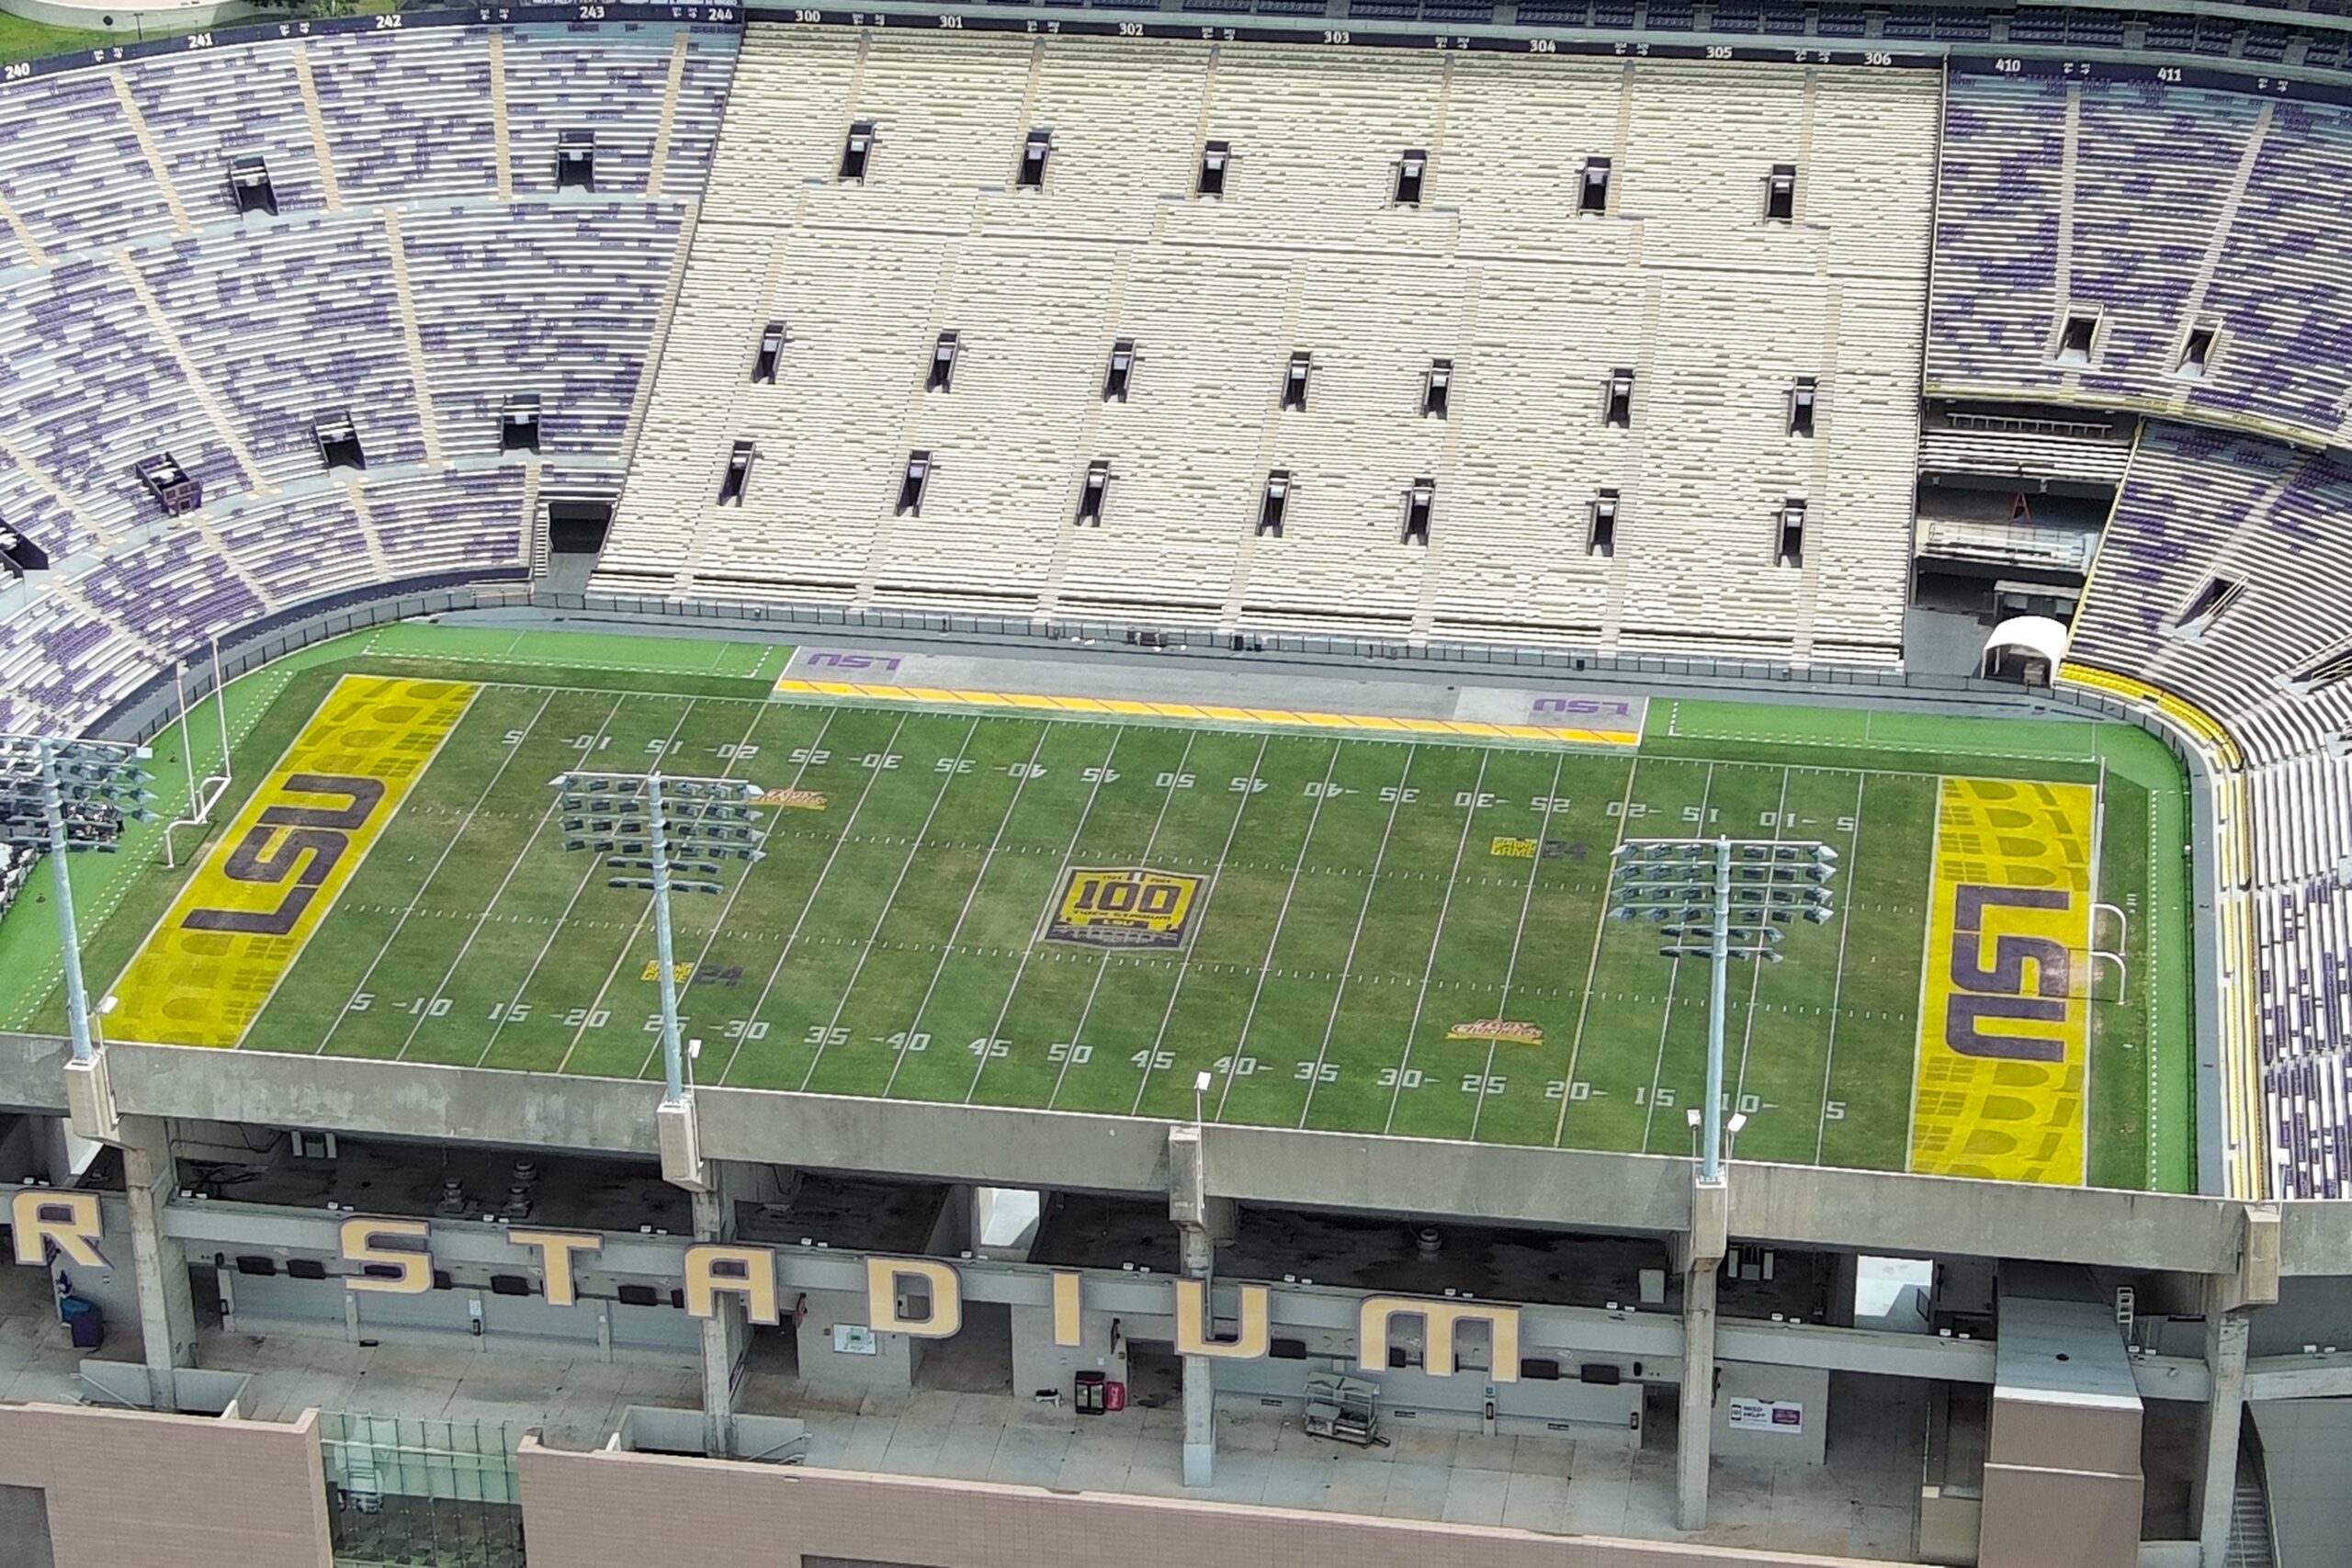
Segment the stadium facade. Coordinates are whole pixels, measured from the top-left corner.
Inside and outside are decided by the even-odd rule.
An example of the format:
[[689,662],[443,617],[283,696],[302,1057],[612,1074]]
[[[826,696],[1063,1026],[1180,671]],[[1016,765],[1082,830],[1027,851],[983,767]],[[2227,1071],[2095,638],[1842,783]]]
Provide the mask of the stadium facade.
[[[1148,1562],[2310,1564],[2340,1561],[2352,1495],[2352,1211],[2342,1203],[2352,970],[2352,479],[2344,468],[2351,21],[2312,10],[1195,0],[1190,6],[523,7],[276,22],[8,65],[0,110],[0,735],[139,745],[158,821],[77,781],[70,951],[49,863],[0,849],[0,1152],[14,1268],[0,1271],[0,1563],[759,1563],[978,1568],[1121,1553]],[[1821,869],[1717,994],[1689,927],[1617,919],[1626,844],[1738,836],[1723,886]],[[654,929],[646,773],[686,780],[687,890]],[[12,845],[52,808],[24,746],[4,755]]]

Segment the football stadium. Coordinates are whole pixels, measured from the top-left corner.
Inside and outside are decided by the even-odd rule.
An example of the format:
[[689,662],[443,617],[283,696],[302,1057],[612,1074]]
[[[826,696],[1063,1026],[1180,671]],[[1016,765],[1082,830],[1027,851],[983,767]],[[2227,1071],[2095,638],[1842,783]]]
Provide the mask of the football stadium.
[[671,1560],[813,1568],[1007,1568],[1102,1552],[1175,1562],[2245,1568],[2338,1563],[2352,1516],[2352,18],[2312,6],[1845,6],[1826,0],[1002,0],[851,12],[625,4],[498,7],[0,0],[0,1568],[522,1568]]

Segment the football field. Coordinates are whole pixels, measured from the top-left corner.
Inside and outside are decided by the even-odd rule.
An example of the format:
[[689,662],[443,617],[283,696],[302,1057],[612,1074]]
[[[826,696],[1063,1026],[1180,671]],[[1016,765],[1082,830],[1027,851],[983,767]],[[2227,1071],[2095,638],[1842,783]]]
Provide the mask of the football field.
[[[2190,1107],[2169,1076],[2166,1014],[2185,995],[2185,948],[2168,940],[2157,819],[2167,801],[2127,728],[1953,718],[1900,724],[1851,712],[1653,701],[1639,745],[1040,712],[1030,706],[839,698],[741,679],[438,657],[422,637],[410,651],[319,660],[250,694],[234,787],[176,873],[131,854],[90,940],[94,983],[112,982],[114,1038],[528,1071],[659,1078],[657,973],[649,899],[567,840],[550,780],[569,768],[725,775],[758,785],[755,863],[727,864],[718,892],[675,899],[675,970],[699,1084],[1186,1119],[1206,1069],[1205,1115],[1221,1122],[1683,1154],[1705,1074],[1708,965],[1660,956],[1654,930],[1606,919],[1611,852],[1623,838],[1712,834],[1825,841],[1838,856],[1833,919],[1785,927],[1781,963],[1736,967],[1726,1013],[1727,1102],[1747,1114],[1741,1157],[2168,1186]],[[2044,943],[2039,970],[2011,965],[2009,942]],[[23,1003],[54,1029],[59,1004],[45,991]],[[2017,995],[1980,998],[1970,964]]]

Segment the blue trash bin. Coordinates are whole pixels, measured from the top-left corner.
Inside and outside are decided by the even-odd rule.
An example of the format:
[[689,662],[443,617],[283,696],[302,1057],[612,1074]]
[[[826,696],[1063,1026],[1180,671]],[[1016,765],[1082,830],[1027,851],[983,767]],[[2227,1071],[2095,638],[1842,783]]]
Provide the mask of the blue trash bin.
[[103,1312],[98,1303],[77,1296],[68,1295],[60,1300],[61,1318],[68,1327],[72,1344],[75,1348],[94,1350],[101,1347],[104,1334]]

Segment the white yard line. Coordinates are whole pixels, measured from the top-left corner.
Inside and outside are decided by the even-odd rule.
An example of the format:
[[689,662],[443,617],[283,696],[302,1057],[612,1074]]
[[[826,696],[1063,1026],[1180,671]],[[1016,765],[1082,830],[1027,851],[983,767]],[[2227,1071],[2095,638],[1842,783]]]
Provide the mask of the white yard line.
[[[1507,1020],[1509,1001],[1534,892],[1538,879],[1565,761],[1565,752],[1557,760],[1536,836],[1536,856],[1532,863],[1495,1017]],[[1469,1136],[1475,1142],[1487,1098],[1499,1042],[1490,1040]],[[1566,1080],[1563,1079],[1562,1094],[1565,1100]]]
[[[1153,1072],[1151,1063],[1157,1060],[1185,983],[1193,972],[1193,950],[1189,945],[1179,965],[1178,974],[1149,1048],[1145,1055],[1145,1067],[1129,1113],[1140,1115],[1142,1101]],[[1203,890],[1199,910],[1194,917],[1195,929],[1205,919],[1212,907],[1249,805],[1258,792],[1246,788],[1240,795],[1225,842],[1210,873],[1207,887]],[[1267,745],[1272,736],[1262,737],[1261,748],[1248,778],[1253,784],[1261,775]]]
[[[725,894],[718,919],[691,962],[689,975],[698,975],[726,927],[736,903],[759,861],[749,862]],[[803,760],[794,770],[788,789],[797,789],[809,765],[806,758],[822,743],[833,718],[842,709],[828,708],[816,734],[799,750]],[[753,845],[754,852],[763,857],[770,838],[791,808],[780,806],[774,809]],[[639,1077],[645,1077],[662,1047],[658,1035],[641,1064]],[[741,1022],[747,1031],[750,1020]],[[758,722],[755,718],[752,733],[756,733]]]
[[[1760,954],[1747,959],[1750,971],[1750,987],[1737,1071],[1731,1087],[1732,1109],[1736,1110],[1742,1100],[1751,1048],[1762,977],[1770,962]],[[1793,768],[1784,767],[1782,784],[1771,837],[1776,843],[1785,836],[1789,788]]]
[[[1260,964],[1250,1002],[1242,1025],[1227,1054],[1227,1089],[1220,1090],[1218,1104],[1220,1117],[1231,1077],[1231,1065],[1242,1053],[1272,966],[1272,959],[1282,932],[1325,803],[1329,795],[1337,761],[1346,743],[1336,740],[1293,865],[1283,900],[1271,931],[1266,952]],[[1146,1059],[1146,1086],[1159,1046],[1156,1039],[1152,1055]],[[1175,1003],[1171,995],[1169,1015],[1163,1017],[1160,1033],[1163,1037]],[[1144,1089],[1140,1086],[1136,1101],[1139,1107]],[[1409,748],[1406,770],[1409,772],[1411,753]]]
[[[1317,1054],[1307,1079],[1307,1090],[1296,1125],[1305,1128],[1336,1031],[1336,1025],[1363,931],[1399,811],[1407,795],[1410,769],[1419,753],[1417,746],[1408,750],[1405,767],[1393,789],[1390,812],[1373,863],[1365,878],[1365,892],[1342,964]],[[1218,1115],[1221,1120],[1234,1074],[1229,1071],[1219,1095]],[[1246,1044],[1249,1031],[1247,1022],[1234,1050],[1237,1059]],[[1475,796],[1477,786],[1474,786],[1474,804],[1465,817],[1463,842],[1466,842],[1469,820],[1475,814]],[[1431,954],[1432,963],[1437,941],[1433,932]],[[1483,753],[1479,779],[1482,783],[1485,765]],[[1428,976],[1425,970],[1422,989],[1425,994]],[[1277,920],[1277,934],[1285,922]],[[1452,881],[1449,877],[1447,893],[1450,899]],[[1438,928],[1442,930],[1443,916],[1442,909]],[[1409,1054],[1409,1029],[1406,1052]],[[1460,852],[1458,846],[1456,863],[1458,868]]]
[[[514,1007],[563,933],[580,897],[596,874],[600,862],[592,857],[564,910],[550,929],[545,943],[507,1002],[500,1006],[497,1022],[477,1059],[476,1066],[484,1065],[514,1012]],[[560,797],[551,792],[546,807],[484,911],[482,920],[487,920],[492,908],[519,867],[529,857],[540,833],[544,831],[548,822],[559,819]],[[632,693],[621,694],[596,734],[600,738],[609,729],[615,716]],[[683,727],[695,704],[690,699],[685,709],[680,712],[678,726]],[[482,922],[479,920],[465,944],[469,949]],[[453,974],[466,953],[462,948],[458,959],[451,964],[449,974]],[[582,755],[594,756],[596,749],[592,746]],[[448,977],[446,974],[442,985],[447,985]]]
[[[1645,1133],[1638,1153],[1648,1153],[1654,1131],[1658,1092],[1662,1079],[1664,1058],[1670,1036],[1676,993],[1682,959],[1678,956],[1669,960],[1659,1040],[1645,1106]],[[1703,829],[1707,822],[1716,763],[1710,761],[1702,797],[1700,825]]]
[[1028,784],[1037,773],[1037,760],[1051,731],[1050,725],[1040,724],[1035,743],[982,859],[954,924],[942,947],[940,958],[906,1029],[899,1034],[900,1043],[880,1097],[888,1098],[917,1034],[917,1026],[933,998],[944,972],[955,956],[957,942]]
[[[1384,1134],[1393,1129],[1395,1115],[1402,1096],[1406,1070],[1409,1067],[1414,1041],[1426,1007],[1426,1001],[1434,976],[1435,963],[1440,950],[1444,924],[1450,912],[1452,894],[1461,874],[1462,864],[1476,820],[1478,796],[1483,794],[1484,778],[1493,753],[1482,750],[1478,772],[1473,786],[1471,804],[1467,811],[1441,904],[1440,914],[1432,936],[1412,1015],[1396,1068],[1396,1080],[1392,1091],[1391,1104],[1384,1126]],[[1345,967],[1351,967],[1353,947],[1351,942],[1349,965],[1343,966],[1342,995],[1346,985]],[[1315,1086],[1310,1081],[1308,1101],[1310,1108]],[[1339,1007],[1335,999],[1332,1020],[1335,1023]],[[1370,899],[1368,895],[1364,910],[1368,913]],[[1330,1031],[1327,1030],[1327,1049]],[[1306,1123],[1303,1111],[1301,1126]]]
[[[1042,945],[1042,920],[1039,931],[1034,932],[1016,965],[1014,976],[988,1032],[973,1043],[978,1047],[977,1063],[963,1102],[971,1103],[1012,1005],[1032,959]],[[1073,865],[1079,844],[1100,795],[1105,774],[1113,771],[1118,746],[1127,732],[1125,727],[1114,727],[1111,744],[1095,771],[1096,775],[1058,863],[1048,896],[1050,899],[1058,896]]]
[[[447,841],[387,937],[353,989],[354,997],[368,991],[371,981],[413,915],[423,905],[433,884],[529,738],[557,692],[551,687],[542,697],[538,707],[524,728],[515,743],[506,748],[504,757]],[[313,1055],[323,1055],[345,1020],[352,1016],[348,1000],[322,1037]]]
[[[910,871],[944,801],[958,773],[952,768],[942,773],[940,786],[923,818],[910,840],[907,853],[876,915],[873,927],[860,946],[852,972],[844,984],[803,1077],[801,1089],[806,1092],[830,1046],[833,1030],[840,1026],[842,1016]],[[981,719],[975,715],[953,758],[959,762],[967,753]]]
[[[1066,1052],[1046,1108],[1051,1110],[1067,1078],[1076,1047],[1083,1040],[1085,1029],[1114,954],[1106,952],[1102,957],[1081,1010],[1067,1043],[1072,1048]],[[1170,776],[1170,782],[1139,859],[1148,866],[1176,791],[1173,780],[1184,773],[1199,730],[1187,730],[1184,746]],[[1265,745],[1261,739],[1261,757]]]
[[1828,1118],[1829,1090],[1833,1074],[1838,1028],[1852,913],[1868,774],[1858,780],[1857,798],[1853,818],[1855,828],[1841,870],[1846,896],[1839,900],[1840,929],[1838,958],[1833,981],[1833,993],[1814,1164],[1822,1164]]
[[[872,791],[886,770],[876,768],[869,771],[861,790],[815,879],[773,968],[748,1014],[744,1037],[737,1041],[718,1077],[706,1081],[710,1088],[724,1084],[749,1037],[751,1025],[756,1023],[823,889],[842,850],[854,837],[857,818]],[[894,728],[879,750],[886,756],[894,750],[910,714],[895,715]]]
[[[1596,922],[1583,992],[1578,1008],[1576,1037],[1571,1043],[1564,1075],[1560,1113],[1556,1120],[1553,1147],[1564,1146],[1565,1128],[1576,1079],[1575,1071],[1587,1025],[1603,940],[1609,926],[1606,892],[1601,917]],[[1617,815],[1618,827],[1603,870],[1612,884],[1616,848],[1623,844],[1640,761],[1638,751],[1632,761]]]

